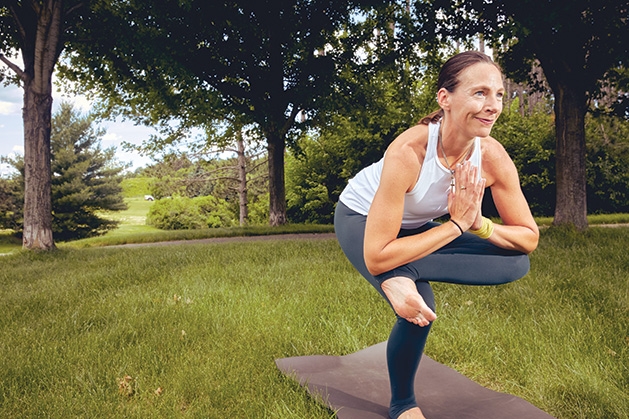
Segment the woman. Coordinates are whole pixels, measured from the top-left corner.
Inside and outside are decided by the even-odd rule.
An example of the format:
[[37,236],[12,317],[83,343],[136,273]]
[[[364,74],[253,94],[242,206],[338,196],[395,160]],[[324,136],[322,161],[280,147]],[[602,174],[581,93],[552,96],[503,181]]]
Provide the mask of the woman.
[[[335,229],[340,245],[350,261],[390,304],[398,317],[387,343],[387,362],[392,395],[389,413],[391,418],[424,418],[415,400],[414,379],[432,322],[436,319],[434,297],[429,281],[476,285],[495,285],[513,281],[525,275],[529,268],[528,254],[537,247],[539,232],[520,187],[516,168],[503,147],[490,136],[491,129],[501,112],[504,92],[501,70],[489,57],[479,52],[469,51],[454,56],[445,63],[439,75],[437,98],[440,110],[426,117],[417,125],[404,132],[391,143],[382,160],[364,169],[350,181],[340,197],[335,216]],[[503,224],[495,225],[481,214],[481,203],[485,187],[489,187]],[[431,221],[449,213],[450,220],[440,224]]]

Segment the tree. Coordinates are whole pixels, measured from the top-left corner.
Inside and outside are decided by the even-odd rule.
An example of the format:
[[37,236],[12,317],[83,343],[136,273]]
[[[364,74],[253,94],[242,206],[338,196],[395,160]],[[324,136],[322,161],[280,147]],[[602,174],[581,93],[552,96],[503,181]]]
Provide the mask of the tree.
[[[94,117],[90,115],[80,116],[69,103],[62,103],[59,111],[52,117],[51,141],[52,151],[51,168],[52,214],[53,212],[52,229],[56,240],[78,239],[102,234],[118,224],[98,215],[99,211],[116,211],[126,209],[120,184],[122,178],[120,174],[125,167],[117,164],[115,158],[115,152],[113,148],[103,150],[100,146],[100,138],[105,132],[92,128]],[[19,157],[10,161],[19,174],[17,178],[23,189],[25,170],[25,161]]]
[[[54,248],[52,228],[50,145],[50,137],[52,106],[52,76],[54,68],[67,40],[73,36],[72,26],[86,9],[89,0],[0,0],[0,59],[9,69],[0,73],[0,80],[14,82],[22,86],[24,90],[23,120],[24,124],[24,174],[25,178],[23,247],[27,249],[41,249],[46,250]],[[16,64],[13,59],[18,57],[18,50],[23,60],[23,68]]]
[[[364,3],[369,7],[390,7],[393,1],[373,1],[355,2],[347,0],[332,1],[326,0],[300,1],[245,0],[225,2],[154,0],[130,0],[123,2],[104,2],[102,9],[107,17],[107,24],[89,25],[81,34],[91,42],[68,58],[67,76],[89,89],[97,89],[105,97],[114,98],[114,105],[125,104],[142,108],[145,103],[194,122],[218,118],[220,113],[237,115],[245,123],[256,123],[265,136],[268,155],[270,206],[270,225],[280,225],[286,223],[286,203],[284,177],[284,155],[286,146],[293,142],[297,114],[316,110],[318,101],[330,94],[339,62],[355,59],[355,48],[364,38],[338,35],[350,25],[355,11]],[[379,23],[387,29],[390,22],[383,19]],[[94,16],[95,21],[103,22],[104,17]]]
[[[583,0],[567,1],[525,0],[509,2],[491,2],[484,0],[470,0],[454,6],[448,2],[437,1],[436,4],[444,6],[444,15],[453,18],[443,22],[444,31],[451,34],[468,35],[483,33],[486,39],[491,40],[501,62],[508,73],[517,78],[523,79],[529,76],[532,63],[537,59],[554,96],[556,143],[556,169],[557,189],[554,225],[571,224],[581,230],[587,227],[585,116],[589,106],[599,99],[605,89],[601,89],[606,83],[623,79],[613,80],[615,75],[626,75],[626,68],[629,63],[629,6],[625,0],[609,0],[603,1]],[[614,99],[625,99],[623,95]]]
[[118,224],[98,215],[98,211],[119,211],[128,208],[123,200],[121,182],[122,178],[121,173],[126,167],[115,162],[115,148],[101,149],[100,138],[106,133],[102,130],[92,128],[95,116],[89,115],[82,116],[75,111],[70,103],[62,103],[58,112],[53,116],[51,137],[52,147],[52,186],[53,218],[53,232],[56,238],[62,240],[83,238],[102,234]]

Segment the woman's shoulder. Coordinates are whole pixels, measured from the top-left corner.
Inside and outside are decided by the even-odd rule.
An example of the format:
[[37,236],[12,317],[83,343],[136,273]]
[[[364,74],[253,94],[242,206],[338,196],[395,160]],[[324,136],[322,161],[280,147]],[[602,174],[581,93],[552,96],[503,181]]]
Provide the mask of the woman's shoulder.
[[508,154],[502,144],[494,138],[489,136],[480,139],[483,161],[488,160],[488,161],[505,158],[505,156],[508,157]]
[[482,163],[483,177],[487,178],[487,186],[493,185],[494,181],[515,170],[515,166],[511,158],[502,144],[494,138],[490,136],[481,139]]
[[385,155],[382,175],[381,180],[381,184],[395,185],[395,188],[402,188],[407,192],[411,190],[418,178],[426,153],[426,143],[428,135],[428,130],[426,126],[417,125],[408,129],[398,136],[390,145]]
[[400,134],[389,146],[387,150],[387,156],[404,159],[413,158],[416,156],[420,157],[420,161],[423,161],[423,156],[425,156],[429,132],[429,127],[423,124],[419,124],[409,128]]

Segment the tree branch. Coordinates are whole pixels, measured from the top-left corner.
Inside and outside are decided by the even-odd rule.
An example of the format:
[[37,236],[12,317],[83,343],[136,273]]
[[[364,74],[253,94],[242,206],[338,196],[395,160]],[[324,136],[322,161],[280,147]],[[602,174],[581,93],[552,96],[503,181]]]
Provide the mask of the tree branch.
[[20,5],[17,1],[10,1],[9,8],[16,24],[20,39],[20,41],[22,44],[25,42],[27,34],[25,26],[28,18],[24,9],[24,6]]
[[22,69],[18,66],[9,60],[4,54],[0,53],[0,61],[1,61],[17,74],[19,78],[25,81],[26,75]]
[[300,111],[301,109],[295,104],[294,103],[289,117],[285,122],[284,126],[282,128],[282,133],[286,133],[294,123],[294,121],[297,115]]
[[41,14],[42,6],[40,6],[37,2],[33,1],[27,1],[28,5],[32,8],[35,13],[35,14],[39,16]]
[[252,172],[259,167],[263,165],[268,163],[267,159],[262,161],[256,164],[252,167],[249,164],[247,168],[247,173],[251,173]]
[[74,6],[69,8],[66,12],[66,16],[69,15],[76,10],[84,6],[85,4],[85,2],[80,2]]

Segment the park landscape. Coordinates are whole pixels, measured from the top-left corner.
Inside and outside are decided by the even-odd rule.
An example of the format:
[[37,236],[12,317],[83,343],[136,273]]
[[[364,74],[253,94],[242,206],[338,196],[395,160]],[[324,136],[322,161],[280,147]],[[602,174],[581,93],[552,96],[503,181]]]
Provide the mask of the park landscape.
[[[384,341],[396,316],[348,262],[334,237],[332,219],[340,191],[359,169],[378,160],[398,134],[435,109],[436,71],[448,56],[467,48],[491,52],[503,67],[505,88],[502,114],[491,131],[515,161],[524,193],[541,231],[539,246],[531,255],[531,270],[523,279],[495,288],[434,284],[438,315],[425,354],[486,387],[523,398],[558,419],[629,419],[629,174],[627,3],[623,0],[601,2],[529,0],[515,2],[363,1],[226,2],[147,0],[85,2],[80,0],[0,1],[0,81],[23,88],[24,155],[0,157],[13,171],[0,179],[0,418],[130,417],[334,418],[336,414],[275,367],[275,359],[307,355],[346,355]],[[152,158],[155,163],[132,172],[115,159],[115,150],[103,148],[97,122],[118,117],[155,128],[156,135],[140,145],[124,144],[132,151]],[[52,111],[52,76],[69,95],[87,95],[95,101],[86,115],[65,102]],[[500,223],[489,195],[482,213]]]

